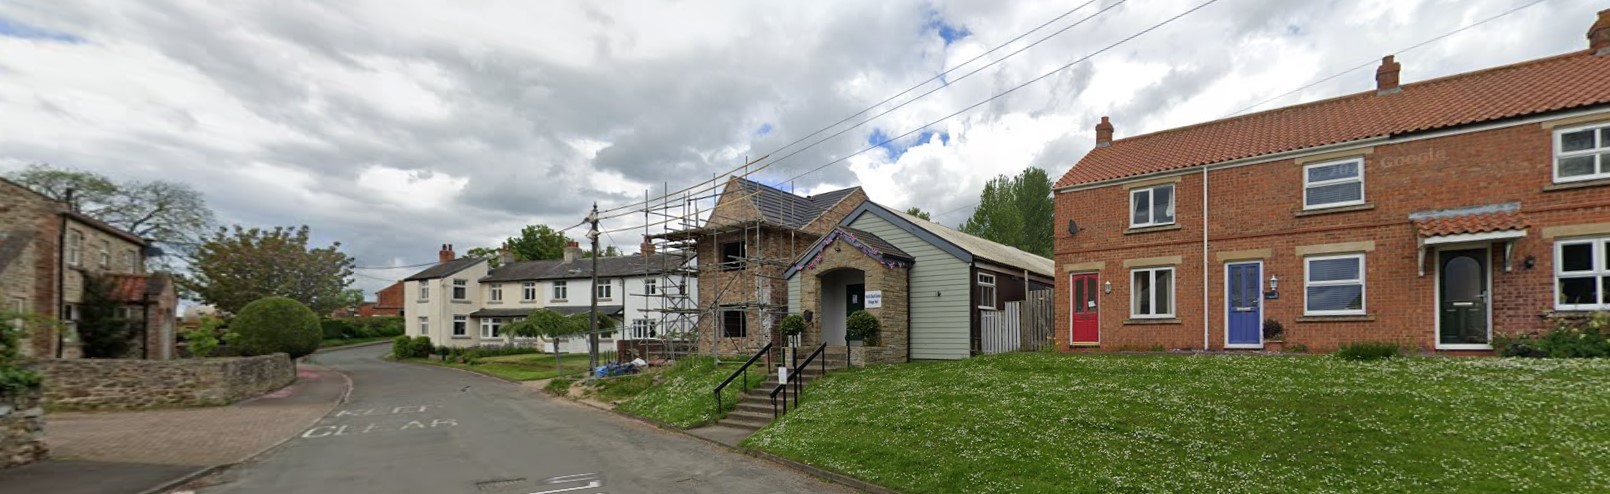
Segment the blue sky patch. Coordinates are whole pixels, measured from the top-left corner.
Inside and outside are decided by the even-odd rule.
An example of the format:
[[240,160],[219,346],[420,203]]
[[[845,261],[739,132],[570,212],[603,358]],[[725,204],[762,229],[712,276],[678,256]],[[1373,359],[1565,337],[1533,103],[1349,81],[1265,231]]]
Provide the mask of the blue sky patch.
[[867,139],[868,144],[882,148],[891,161],[898,161],[911,147],[927,143],[936,138],[938,139],[941,145],[948,145],[950,137],[947,132],[938,132],[930,130],[924,130],[914,137],[892,141],[889,136],[880,129],[874,129]]
[[768,123],[763,123],[760,127],[756,129],[755,134],[758,137],[763,137],[769,135],[774,130],[772,124]]
[[28,25],[2,17],[0,17],[0,36],[27,39],[47,40],[68,43],[76,43],[83,42],[82,38],[63,32],[55,31]]
[[927,21],[924,26],[925,31],[935,31],[945,42],[947,46],[957,41],[959,41],[971,35],[971,33],[965,27],[952,25],[948,23],[942,18],[938,12],[931,12]]

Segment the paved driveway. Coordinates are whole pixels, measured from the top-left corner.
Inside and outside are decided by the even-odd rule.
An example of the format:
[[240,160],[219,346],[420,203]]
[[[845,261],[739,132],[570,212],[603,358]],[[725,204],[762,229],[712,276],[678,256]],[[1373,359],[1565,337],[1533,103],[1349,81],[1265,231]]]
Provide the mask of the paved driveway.
[[734,493],[791,492],[846,492],[837,486],[685,436],[539,394],[516,385],[456,370],[395,363],[379,359],[389,349],[374,347],[318,354],[315,361],[350,374],[355,386],[350,402],[269,454],[229,470],[197,486],[202,493],[350,492],[355,493],[565,493],[691,492]]

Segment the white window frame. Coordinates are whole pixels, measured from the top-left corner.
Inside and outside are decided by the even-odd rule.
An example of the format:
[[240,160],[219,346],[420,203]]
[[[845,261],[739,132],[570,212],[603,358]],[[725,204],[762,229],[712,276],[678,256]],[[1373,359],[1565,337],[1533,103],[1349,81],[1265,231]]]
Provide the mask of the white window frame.
[[527,281],[522,283],[522,301],[527,302],[531,302],[536,300],[539,291],[537,282],[533,281]]
[[127,262],[129,272],[133,274],[139,274],[141,271],[138,259],[138,255],[136,250],[131,249],[124,252]]
[[452,319],[452,337],[468,337],[468,317],[464,315],[455,315]]
[[642,318],[633,320],[629,333],[629,339],[650,339],[656,337],[653,334],[657,328],[659,320],[654,319]]
[[[975,304],[977,308],[987,310],[997,310],[996,306],[998,303],[998,294],[996,284],[997,279],[995,275],[990,273],[977,273],[975,280],[979,290],[979,300],[975,300]],[[984,293],[988,293],[988,299],[991,303],[988,305],[978,303],[984,299]]]
[[463,301],[468,300],[469,291],[467,281],[463,279],[453,279],[451,286],[452,293],[451,291],[452,300],[457,301]]
[[[1607,163],[1606,155],[1610,155],[1610,139],[1604,139],[1605,129],[1610,129],[1610,123],[1601,122],[1592,124],[1556,129],[1553,135],[1553,154],[1552,177],[1555,183],[1605,179],[1610,178],[1610,163]],[[1564,177],[1560,176],[1560,162],[1565,159],[1584,156],[1595,156],[1594,162],[1595,172],[1587,175]],[[1565,134],[1578,132],[1591,129],[1596,145],[1588,150],[1567,152],[1563,151],[1563,138]]]
[[430,280],[419,280],[418,299],[421,302],[428,302],[430,293],[429,286]]
[[658,287],[657,280],[652,278],[644,279],[644,285],[645,295],[658,295]]
[[429,326],[430,326],[428,317],[418,317],[418,334],[428,336],[429,334]]
[[[1178,194],[1173,183],[1144,187],[1138,187],[1130,190],[1130,203],[1127,212],[1130,228],[1142,228],[1171,225],[1177,222],[1177,212]],[[1154,191],[1164,188],[1171,189],[1170,200],[1168,207],[1172,219],[1166,222],[1158,222],[1154,220],[1157,216],[1155,209],[1149,209],[1149,215],[1145,223],[1135,223],[1135,209],[1138,204],[1137,197],[1142,192],[1147,193],[1147,202],[1150,207]]]
[[112,261],[111,249],[112,249],[110,240],[102,240],[100,248],[100,260],[99,264],[101,269],[106,270],[110,269]]
[[553,284],[552,297],[551,301],[557,302],[566,301],[568,300],[568,288],[567,281],[554,281]]
[[613,285],[612,280],[604,279],[600,279],[595,286],[595,296],[600,300],[613,300]]
[[[1178,273],[1175,266],[1152,266],[1132,268],[1129,272],[1127,281],[1130,285],[1130,319],[1171,319],[1176,317],[1176,311],[1178,303],[1177,290],[1179,283]],[[1152,309],[1152,313],[1148,314],[1138,313],[1139,304],[1137,298],[1138,292],[1134,284],[1135,275],[1141,272],[1147,272],[1150,280],[1150,296],[1149,305]],[[1167,312],[1158,312],[1156,281],[1158,272],[1169,271],[1171,279],[1168,298],[1170,305]]]
[[69,265],[74,266],[79,266],[82,262],[82,257],[84,237],[83,233],[77,230],[70,230],[68,237],[68,251],[67,256]]
[[[1580,238],[1556,241],[1554,251],[1554,289],[1553,296],[1555,309],[1562,311],[1587,311],[1610,310],[1610,294],[1605,293],[1605,279],[1610,277],[1610,263],[1605,259],[1606,251],[1610,249],[1610,237],[1597,237],[1595,238]],[[1563,304],[1560,298],[1561,278],[1590,278],[1595,280],[1599,302],[1594,304]],[[1590,244],[1591,265],[1589,271],[1573,271],[1568,273],[1564,271],[1563,250],[1567,245]]]
[[[1365,161],[1362,157],[1355,157],[1345,159],[1321,162],[1304,165],[1302,169],[1303,178],[1303,210],[1317,210],[1365,204],[1366,200]],[[1355,200],[1310,205],[1307,199],[1311,188],[1358,182],[1360,190],[1360,198]],[[1326,180],[1315,182],[1309,181],[1310,169],[1354,163],[1358,172],[1355,177]]]
[[[1331,255],[1317,255],[1304,257],[1303,263],[1304,269],[1304,284],[1303,288],[1304,300],[1303,315],[1308,316],[1354,316],[1367,314],[1367,261],[1364,253],[1350,253]],[[1314,286],[1349,286],[1357,284],[1360,288],[1361,307],[1356,310],[1309,310],[1308,288]],[[1339,259],[1357,259],[1359,266],[1359,276],[1356,280],[1324,281],[1316,282],[1311,279],[1310,263],[1314,261],[1333,260]]]
[[480,334],[482,339],[489,339],[502,338],[501,329],[503,325],[501,319],[488,317],[489,318],[480,318]]
[[502,302],[503,298],[502,283],[494,283],[489,285],[489,296],[488,294],[489,301],[495,303]]

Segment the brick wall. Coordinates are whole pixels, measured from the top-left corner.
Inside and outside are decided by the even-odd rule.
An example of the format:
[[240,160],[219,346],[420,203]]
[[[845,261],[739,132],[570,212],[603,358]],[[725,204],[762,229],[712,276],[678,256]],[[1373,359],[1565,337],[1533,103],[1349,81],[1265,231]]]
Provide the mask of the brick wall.
[[[1057,339],[1061,348],[1068,348],[1069,312],[1067,270],[1098,271],[1101,283],[1112,282],[1112,292],[1100,294],[1101,349],[1202,348],[1204,319],[1208,327],[1208,348],[1224,348],[1224,253],[1265,250],[1263,279],[1278,275],[1280,299],[1264,301],[1264,317],[1283,323],[1288,347],[1301,344],[1315,351],[1327,351],[1352,341],[1394,341],[1430,352],[1436,339],[1435,252],[1428,252],[1424,277],[1417,268],[1417,236],[1407,216],[1412,212],[1517,202],[1532,226],[1513,248],[1513,271],[1504,271],[1503,243],[1492,243],[1489,262],[1493,291],[1493,332],[1497,334],[1536,330],[1553,307],[1553,239],[1542,238],[1543,228],[1610,221],[1610,187],[1596,186],[1561,189],[1552,186],[1552,130],[1534,123],[1485,131],[1373,146],[1364,156],[1365,206],[1321,214],[1303,214],[1302,166],[1291,159],[1210,171],[1207,273],[1203,280],[1202,177],[1200,171],[1175,176],[1176,228],[1141,233],[1128,231],[1128,190],[1120,184],[1056,195],[1056,225],[1077,219],[1082,231],[1075,237],[1057,228]],[[1366,317],[1311,318],[1303,316],[1304,266],[1298,246],[1373,241],[1373,249],[1365,253]],[[1129,323],[1130,271],[1124,260],[1176,256],[1176,319],[1159,324]],[[1204,315],[1202,294],[1205,288],[1210,303]],[[1523,267],[1526,258],[1535,258],[1534,268]]]
[[[56,274],[60,268],[57,259],[61,221],[56,202],[9,181],[0,180],[0,232],[30,232],[32,239],[19,256],[0,272],[0,303],[6,309],[11,309],[14,303],[20,299],[26,311],[54,318],[58,316]],[[28,334],[22,349],[25,355],[55,355],[56,339],[54,333],[40,331]]]
[[34,361],[29,365],[44,376],[45,402],[52,410],[122,410],[226,405],[284,387],[296,380],[295,366],[285,353],[253,357],[173,360],[164,361],[107,359],[51,359]]

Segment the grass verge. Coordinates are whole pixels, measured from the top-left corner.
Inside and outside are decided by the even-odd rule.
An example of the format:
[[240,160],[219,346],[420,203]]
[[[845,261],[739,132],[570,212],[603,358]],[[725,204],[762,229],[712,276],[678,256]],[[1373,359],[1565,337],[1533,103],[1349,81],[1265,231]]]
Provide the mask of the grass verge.
[[1610,360],[1440,359],[1402,358],[1376,362],[1350,362],[1328,357],[1300,358],[1197,356],[1072,356],[1013,354],[950,362],[883,366],[834,374],[806,389],[802,407],[748,439],[746,445],[908,492],[1292,492],[1610,492],[1610,380]]
[[[653,385],[617,407],[619,411],[651,419],[677,427],[688,428],[713,422],[735,407],[739,393],[743,392],[742,377],[723,390],[723,410],[718,413],[715,409],[714,388],[735,371],[741,363],[725,363],[718,366],[712,358],[694,356],[680,359],[671,367],[662,371],[662,381],[657,385]],[[750,389],[767,379],[766,371],[761,364],[746,370]]]

